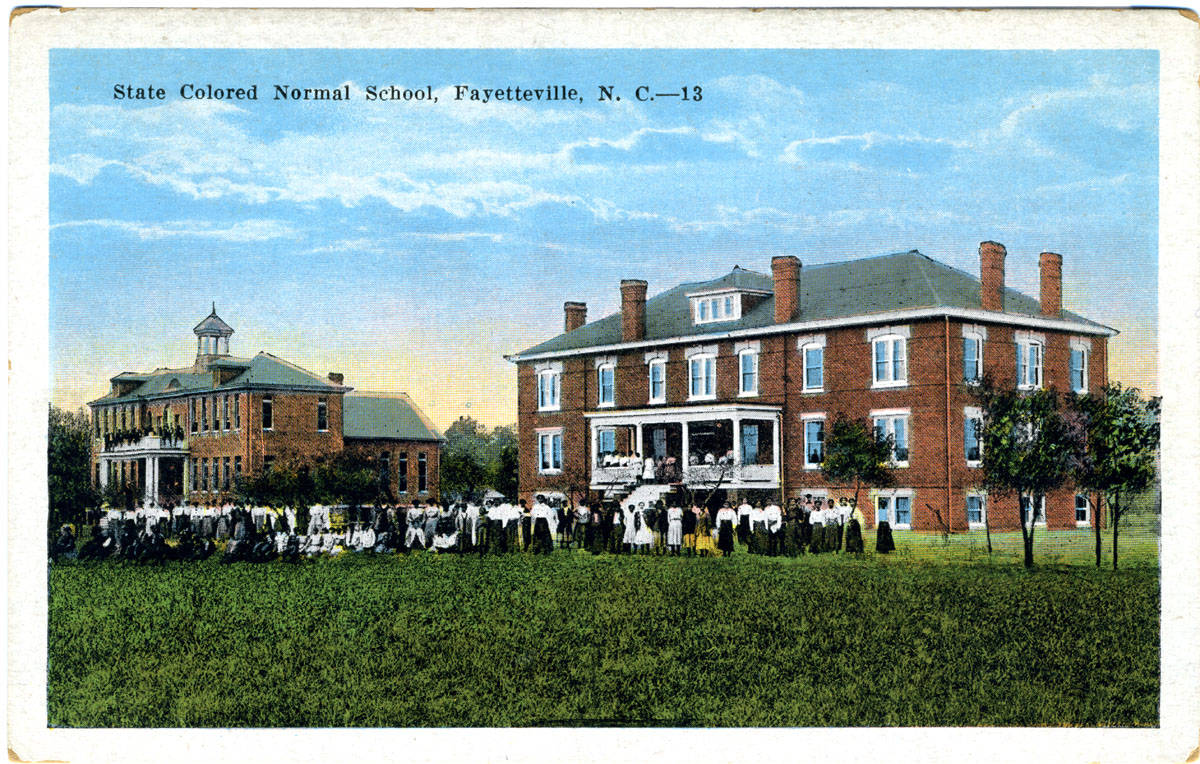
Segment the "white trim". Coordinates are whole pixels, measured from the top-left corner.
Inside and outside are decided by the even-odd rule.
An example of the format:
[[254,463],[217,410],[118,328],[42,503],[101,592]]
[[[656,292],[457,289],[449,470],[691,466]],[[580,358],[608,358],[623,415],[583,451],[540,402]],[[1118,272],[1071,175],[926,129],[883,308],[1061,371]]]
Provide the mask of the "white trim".
[[911,408],[893,408],[891,409],[880,409],[872,410],[868,413],[870,418],[882,417],[911,416]]
[[739,355],[745,351],[752,351],[756,353],[761,353],[761,341],[756,339],[738,342],[734,346],[734,354]]
[[[759,393],[759,368],[760,352],[756,341],[753,347],[744,347],[736,353],[737,364],[738,398],[754,397],[758,397]],[[754,386],[753,390],[742,390],[743,376],[742,362],[745,356],[753,356],[754,362]]]
[[802,350],[806,345],[815,345],[823,348],[827,345],[826,334],[819,334],[803,335],[796,338],[796,345],[798,350]]
[[669,360],[669,355],[668,351],[662,350],[656,351],[647,351],[644,355],[644,364],[648,365],[653,362],[657,361],[661,361],[665,362]]
[[[1073,507],[1075,520],[1075,527],[1079,528],[1084,527],[1091,527],[1094,516],[1094,509],[1090,498],[1087,494],[1075,493],[1075,503]],[[1083,521],[1078,520],[1078,498],[1083,498],[1087,504],[1088,519]]]
[[560,361],[547,361],[538,364],[534,367],[535,373],[541,374],[540,373],[549,371],[561,374],[563,370],[563,363]]
[[987,327],[980,324],[976,324],[964,323],[961,328],[962,330],[962,335],[964,338],[976,336],[984,340],[987,340]]
[[706,355],[717,356],[718,352],[718,344],[711,344],[709,345],[696,345],[685,349],[684,354],[685,360],[690,360],[693,356],[700,355]]
[[965,368],[965,353],[966,341],[974,339],[977,343],[975,377],[969,380],[964,380],[965,384],[973,386],[981,384],[985,372],[984,359],[984,350],[987,337],[986,327],[976,325],[964,324],[962,333],[964,352],[963,363]]
[[[557,475],[562,474],[563,470],[562,464],[565,448],[563,443],[564,427],[556,427],[552,428],[535,428],[536,454],[535,452],[537,475]],[[542,468],[543,454],[543,438],[550,437],[551,461],[553,461],[553,439],[556,434],[559,439],[559,467]]]
[[881,322],[902,322],[946,317],[956,319],[1016,326],[1029,326],[1050,330],[1074,332],[1091,336],[1111,337],[1120,333],[1116,330],[1102,325],[1091,326],[1068,320],[964,308],[918,308],[914,309],[842,318],[796,322],[707,334],[679,336],[624,343],[617,343],[523,355],[518,353],[505,356],[506,360],[516,363],[616,351],[680,344],[694,343],[698,340],[718,340],[772,335],[873,324]]
[[[892,488],[888,489],[872,489],[869,493],[872,520],[877,524],[878,507],[877,502],[880,497],[889,498],[888,515],[888,522],[894,530],[911,530],[913,517],[915,513],[915,491],[911,488]],[[909,498],[909,523],[901,525],[895,522],[895,499],[900,497]]]
[[[713,353],[693,353],[687,356],[687,401],[693,401],[716,400],[718,387],[715,346]],[[712,362],[711,392],[693,392],[695,378],[693,374],[693,369],[696,363],[700,362],[702,366],[707,366],[707,360]],[[706,373],[702,378],[702,387],[707,386],[703,384],[709,379]]]
[[802,435],[802,465],[804,470],[812,471],[821,470],[821,463],[812,464],[808,460],[809,451],[808,432],[808,424],[811,422],[822,422],[822,450],[821,448],[822,462],[825,455],[825,432],[824,423],[827,419],[826,413],[822,412],[817,413],[809,413],[801,414]]
[[[970,406],[963,407],[964,425],[964,457],[966,464],[969,468],[977,468],[981,466],[982,460],[973,460],[968,457],[966,453],[965,432],[966,422],[975,419],[979,420],[982,424],[983,418],[982,408]],[[983,444],[982,433],[979,434],[978,441],[978,445],[981,458]]]
[[594,368],[598,370],[601,366],[610,365],[614,367],[617,365],[617,356],[613,355],[605,355],[603,356],[599,356],[594,359]]
[[[1090,348],[1090,343],[1076,343],[1074,338],[1072,338],[1068,358],[1068,381],[1072,392],[1079,394],[1083,394],[1089,391],[1090,382],[1089,378]],[[1072,364],[1073,361],[1072,356],[1077,352],[1082,353],[1082,387],[1074,387],[1074,378]]]
[[896,336],[901,337],[907,340],[911,338],[911,330],[909,325],[898,325],[896,326],[885,326],[870,328],[866,329],[866,341],[869,342],[889,336]]
[[[870,349],[869,360],[872,378],[872,389],[906,387],[908,382],[909,361],[907,351],[908,335],[891,330],[871,336],[873,332],[879,332],[883,330],[868,330]],[[903,357],[904,375],[902,379],[890,378],[880,380],[877,376],[877,367],[876,352],[881,343],[886,343],[887,355],[885,362],[890,377],[895,373],[896,358],[894,351],[896,340],[901,340],[900,346],[903,350]],[[908,327],[902,327],[906,332]]]
[[[802,394],[824,393],[824,387],[825,372],[824,363],[825,335],[820,335],[810,335],[799,338],[797,346],[800,357],[801,389]],[[807,352],[818,348],[821,352],[821,385],[813,387],[808,387],[807,370]]]
[[772,294],[771,291],[748,288],[731,287],[733,286],[685,293],[685,297],[691,298],[695,297],[714,296],[732,293],[768,296]]
[[633,420],[624,423],[635,424],[643,420],[647,423],[668,421],[672,422],[687,421],[706,421],[714,419],[728,418],[737,413],[746,414],[748,418],[757,418],[757,415],[778,414],[782,412],[782,407],[762,404],[726,403],[706,406],[676,406],[668,408],[661,407],[632,410],[622,410],[615,412],[603,411],[585,412],[585,418],[594,418],[606,424],[618,424],[625,420]]
[[1044,346],[1046,343],[1046,334],[1027,330],[1016,330],[1014,333],[1014,344],[1033,342],[1038,342]]
[[[666,403],[667,395],[667,362],[666,353],[661,353],[661,357],[649,358],[647,364],[648,401],[646,405],[661,405]],[[662,393],[661,397],[653,397],[653,384],[652,375],[655,367],[661,367],[662,371]]]
[[816,420],[827,420],[827,412],[807,412],[799,414],[801,421]]
[[[597,399],[597,408],[615,407],[616,389],[616,378],[615,374],[616,364],[616,357],[607,356],[599,359],[595,367]],[[611,400],[605,401],[600,399],[603,389],[601,375],[606,369],[612,373]]]
[[1086,352],[1090,353],[1092,349],[1092,341],[1088,338],[1076,336],[1071,336],[1069,339],[1069,347],[1073,350],[1083,350]]
[[[882,419],[891,420],[904,419],[905,443],[905,449],[908,453],[908,458],[901,460],[896,459],[894,449],[890,463],[893,468],[905,468],[909,467],[911,456],[912,429],[911,424],[911,411],[907,409],[882,409],[873,411],[869,415],[872,425],[872,433],[874,433],[877,420]],[[895,426],[894,421],[891,426],[892,433],[894,437]]]
[[[1045,527],[1046,525],[1045,505],[1046,497],[1043,493],[1041,500],[1039,510],[1034,515],[1034,527]],[[1023,515],[1023,510],[1018,514],[1023,525],[1025,521]],[[1019,509],[1022,499],[1023,501],[1024,496],[1018,496]],[[1037,514],[1041,514],[1041,520],[1037,521]]]
[[[561,381],[562,373],[561,369],[561,364],[547,364],[536,373],[535,395],[538,412],[555,412],[561,410]],[[555,393],[553,402],[543,406],[542,401],[541,387],[543,378],[551,378],[557,380],[555,384]],[[559,368],[555,369],[555,365]]]

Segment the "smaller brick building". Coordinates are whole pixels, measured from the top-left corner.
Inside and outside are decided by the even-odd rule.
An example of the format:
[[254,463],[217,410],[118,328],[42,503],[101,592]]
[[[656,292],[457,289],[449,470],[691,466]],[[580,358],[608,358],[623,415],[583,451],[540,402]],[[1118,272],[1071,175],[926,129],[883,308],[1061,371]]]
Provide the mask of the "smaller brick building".
[[441,434],[406,394],[357,393],[343,383],[343,374],[332,372],[323,377],[263,351],[248,359],[229,355],[229,339],[234,330],[216,315],[215,308],[195,329],[197,354],[191,367],[160,368],[148,373],[122,373],[112,378],[109,394],[90,402],[94,442],[92,462],[92,481],[101,488],[114,481],[137,486],[146,501],[199,503],[226,499],[238,477],[267,469],[278,458],[309,458],[349,451],[371,457],[387,472],[389,487],[398,502],[438,497]]

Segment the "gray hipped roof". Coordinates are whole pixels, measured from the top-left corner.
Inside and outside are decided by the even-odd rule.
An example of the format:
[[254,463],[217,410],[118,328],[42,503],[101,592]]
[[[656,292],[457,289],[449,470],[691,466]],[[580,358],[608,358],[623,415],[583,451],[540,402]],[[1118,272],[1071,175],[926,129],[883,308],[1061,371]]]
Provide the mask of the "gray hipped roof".
[[[793,321],[813,321],[839,319],[918,308],[949,308],[982,310],[980,279],[913,251],[802,268],[800,310]],[[736,267],[731,272],[715,280],[682,284],[646,300],[646,340],[719,334],[734,331],[774,326],[774,294],[761,300],[736,320],[694,325],[687,294],[727,288],[773,292],[773,277]],[[532,347],[516,355],[523,356],[622,343],[621,316],[618,312]],[[1005,289],[1004,313],[1040,317],[1040,301],[1011,289]],[[1105,326],[1064,310],[1060,318],[1095,328],[1099,332],[1111,331]]]
[[442,437],[433,424],[405,393],[367,393],[346,395],[343,399],[343,437],[348,438],[370,438],[441,441]]

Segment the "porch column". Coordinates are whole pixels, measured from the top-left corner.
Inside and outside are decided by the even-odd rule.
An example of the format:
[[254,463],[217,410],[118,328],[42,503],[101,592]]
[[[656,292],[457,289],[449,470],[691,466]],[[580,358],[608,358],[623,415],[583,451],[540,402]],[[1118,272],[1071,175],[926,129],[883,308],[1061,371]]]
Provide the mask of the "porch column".
[[107,487],[108,482],[109,460],[101,457],[98,462],[100,468],[99,473],[99,488],[102,490]]
[[149,503],[156,500],[157,496],[157,492],[155,486],[158,471],[157,466],[158,457],[147,456],[145,460],[146,465],[145,474],[142,476],[144,484],[144,502]]
[[777,480],[780,487],[781,495],[782,500],[784,487],[783,482],[783,462],[781,450],[781,442],[782,416],[777,415],[775,419],[775,423],[773,435],[773,445],[774,463]]
[[598,464],[599,453],[598,450],[598,427],[596,423],[592,422],[590,430],[591,438],[591,464],[588,472],[589,476],[593,474]]
[[689,421],[685,419],[681,423],[682,430],[681,445],[682,449],[681,458],[681,472],[687,468],[690,464]]
[[[645,456],[643,448],[643,427],[641,423],[635,424],[636,433],[636,452],[639,456],[640,459],[644,460]],[[641,465],[639,465],[639,475],[640,473]]]
[[741,418],[736,416],[732,418],[733,443],[734,465],[740,467],[742,460],[741,425]]

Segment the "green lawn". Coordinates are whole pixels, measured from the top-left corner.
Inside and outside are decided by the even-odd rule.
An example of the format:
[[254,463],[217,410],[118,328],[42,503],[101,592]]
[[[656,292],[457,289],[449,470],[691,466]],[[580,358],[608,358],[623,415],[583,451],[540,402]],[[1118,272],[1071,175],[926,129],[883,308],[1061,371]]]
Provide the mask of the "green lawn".
[[989,561],[979,538],[897,534],[898,554],[854,559],[830,554],[781,560],[738,554],[731,559],[617,557],[560,551],[551,557],[357,556],[300,564],[173,563],[154,568],[114,562],[57,564],[50,569],[49,718],[53,726],[457,726],[586,725],[759,726],[929,725],[1157,725],[1159,681],[1159,582],[1155,545],[1122,533],[1122,571],[1095,570],[1087,532],[1041,534],[1037,570],[1020,567],[1020,534],[993,537],[997,552]]

